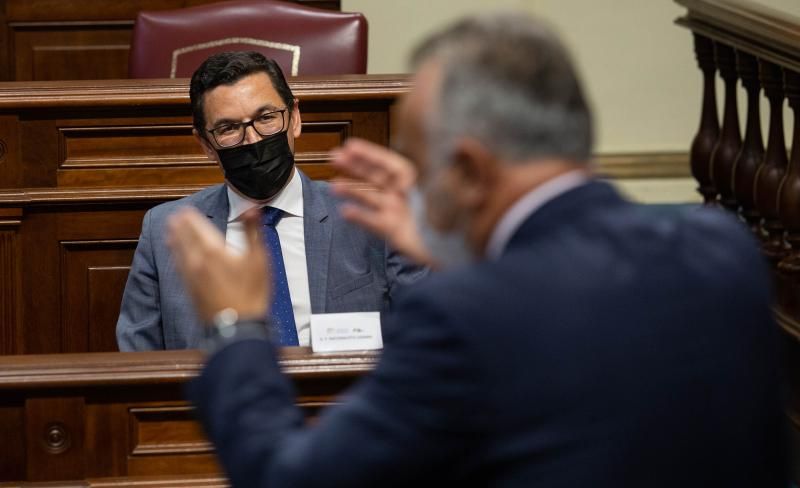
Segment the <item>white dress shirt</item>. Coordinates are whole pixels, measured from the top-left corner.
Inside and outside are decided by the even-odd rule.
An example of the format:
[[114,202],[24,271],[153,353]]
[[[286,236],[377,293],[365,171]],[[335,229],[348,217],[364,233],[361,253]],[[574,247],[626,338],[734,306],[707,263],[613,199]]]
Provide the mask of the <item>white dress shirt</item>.
[[303,221],[304,209],[303,204],[302,181],[296,168],[292,177],[285,188],[266,204],[255,203],[240,196],[228,186],[227,191],[229,206],[226,240],[228,246],[239,251],[246,249],[246,242],[243,225],[240,218],[244,212],[254,207],[270,206],[280,209],[285,213],[276,226],[287,276],[288,286],[292,303],[299,344],[307,347],[310,343],[310,324],[311,308]]
[[490,259],[496,259],[500,257],[511,238],[527,218],[549,201],[566,192],[587,182],[589,178],[588,174],[583,170],[573,170],[558,176],[536,187],[517,200],[503,215],[493,230],[486,249],[486,256]]

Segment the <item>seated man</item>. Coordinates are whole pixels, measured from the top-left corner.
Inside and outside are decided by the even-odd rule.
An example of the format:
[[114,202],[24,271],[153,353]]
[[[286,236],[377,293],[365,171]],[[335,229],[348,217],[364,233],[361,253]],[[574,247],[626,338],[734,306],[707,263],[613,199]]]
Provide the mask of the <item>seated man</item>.
[[282,345],[309,345],[310,313],[371,311],[386,310],[397,283],[412,281],[424,271],[406,266],[396,253],[390,252],[383,241],[342,220],[326,183],[311,181],[293,165],[294,140],[302,133],[299,107],[277,63],[256,52],[229,52],[211,56],[193,75],[190,89],[194,134],[208,156],[219,163],[226,181],[180,200],[159,205],[146,213],[124,294],[116,331],[120,351],[197,348],[203,337],[194,308],[180,281],[165,243],[164,226],[166,217],[183,205],[196,207],[225,235],[228,247],[242,251],[246,246],[240,215],[254,207],[264,207],[265,245],[270,249],[276,279],[271,318]]

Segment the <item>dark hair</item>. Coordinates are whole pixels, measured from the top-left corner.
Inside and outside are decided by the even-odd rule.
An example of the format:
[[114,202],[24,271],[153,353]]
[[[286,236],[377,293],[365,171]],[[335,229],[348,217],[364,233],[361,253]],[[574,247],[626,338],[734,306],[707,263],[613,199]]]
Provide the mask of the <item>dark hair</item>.
[[591,156],[593,137],[591,112],[575,69],[566,50],[554,32],[538,20],[518,13],[499,12],[467,18],[436,34],[417,48],[411,61],[417,66],[431,59],[442,63],[443,79],[439,91],[437,120],[430,120],[432,144],[441,146],[441,152],[446,153],[448,142],[459,136],[468,135],[478,138],[497,153],[511,160],[523,161],[539,157],[567,158],[576,162],[588,162]]
[[193,126],[202,137],[206,137],[204,107],[204,94],[209,91],[221,85],[232,85],[249,75],[262,72],[267,74],[273,86],[291,113],[294,107],[294,97],[279,65],[273,60],[255,51],[230,51],[212,55],[196,70],[192,76],[190,84],[190,96],[193,119]]

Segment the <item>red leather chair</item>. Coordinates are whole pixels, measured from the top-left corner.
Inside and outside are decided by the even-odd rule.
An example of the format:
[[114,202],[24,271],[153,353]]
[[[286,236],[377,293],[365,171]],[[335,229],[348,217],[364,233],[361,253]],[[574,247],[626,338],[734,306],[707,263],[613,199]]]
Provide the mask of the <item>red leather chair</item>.
[[237,0],[174,10],[143,11],[138,14],[134,28],[129,63],[129,77],[134,78],[162,78],[189,77],[208,56],[217,52],[240,50],[256,50],[277,61],[287,76],[302,74],[311,75],[365,73],[367,61],[367,22],[363,14],[338,12],[272,0]]

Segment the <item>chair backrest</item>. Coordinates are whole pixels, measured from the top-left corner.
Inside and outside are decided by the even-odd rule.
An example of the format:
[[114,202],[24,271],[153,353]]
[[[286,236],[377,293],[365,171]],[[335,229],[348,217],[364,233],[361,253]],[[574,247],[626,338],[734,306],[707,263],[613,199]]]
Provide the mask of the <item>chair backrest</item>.
[[208,56],[217,52],[240,50],[256,50],[277,61],[287,76],[366,73],[367,55],[367,22],[363,14],[338,12],[273,0],[237,0],[174,10],[143,11],[138,14],[134,27],[129,64],[129,78],[164,78],[189,77]]

